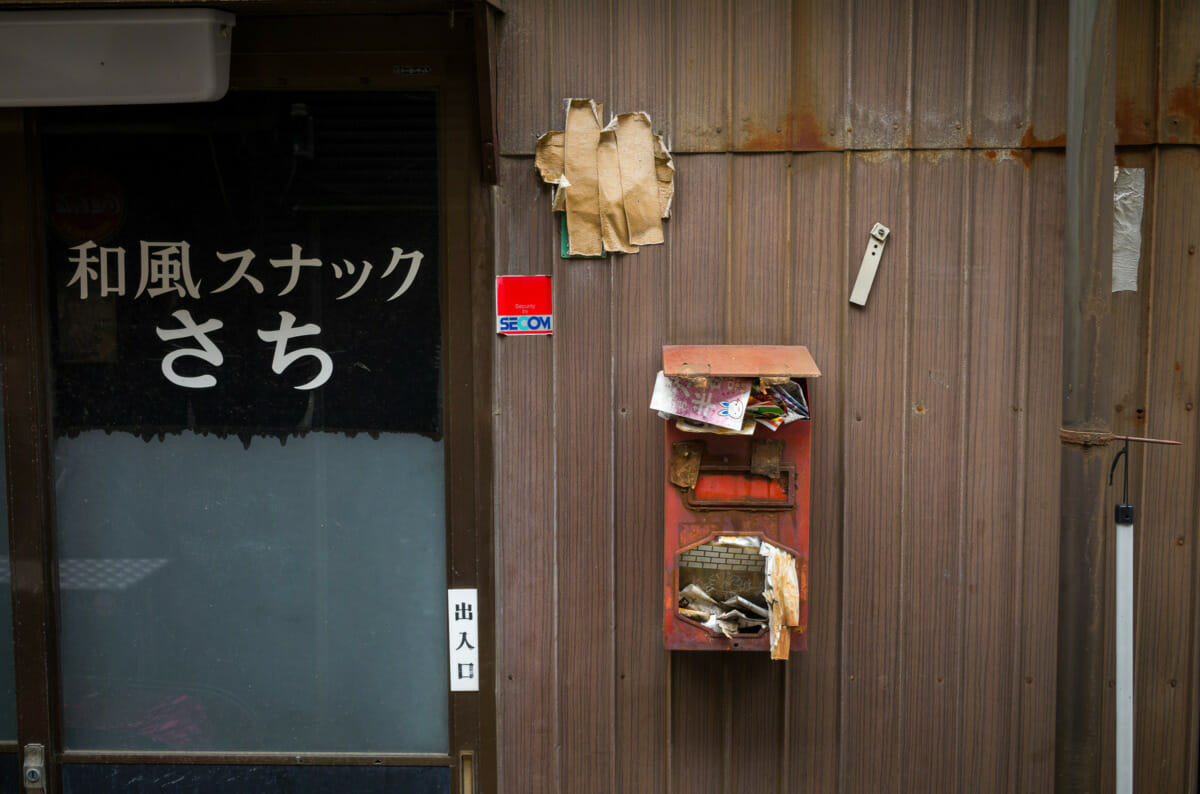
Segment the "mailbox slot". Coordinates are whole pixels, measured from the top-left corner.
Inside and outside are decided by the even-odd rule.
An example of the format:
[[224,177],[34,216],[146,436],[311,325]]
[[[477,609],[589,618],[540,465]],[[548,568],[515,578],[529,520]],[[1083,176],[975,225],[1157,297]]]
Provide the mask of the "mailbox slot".
[[702,464],[694,487],[685,491],[685,501],[689,509],[696,510],[738,509],[747,510],[792,510],[795,506],[795,467],[790,464],[781,465],[779,478],[771,478],[753,473],[746,467],[714,464],[706,466]]

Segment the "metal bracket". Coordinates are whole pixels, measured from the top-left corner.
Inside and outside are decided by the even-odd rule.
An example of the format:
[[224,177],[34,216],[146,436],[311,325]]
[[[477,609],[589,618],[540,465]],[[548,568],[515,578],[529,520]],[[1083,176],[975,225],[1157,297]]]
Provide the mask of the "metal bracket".
[[889,228],[877,222],[873,226],[870,233],[870,238],[860,266],[860,270],[850,297],[850,302],[860,306],[864,306],[874,280],[887,237],[891,233]]
[[45,792],[45,750],[43,744],[26,744],[23,751],[22,778],[23,792]]

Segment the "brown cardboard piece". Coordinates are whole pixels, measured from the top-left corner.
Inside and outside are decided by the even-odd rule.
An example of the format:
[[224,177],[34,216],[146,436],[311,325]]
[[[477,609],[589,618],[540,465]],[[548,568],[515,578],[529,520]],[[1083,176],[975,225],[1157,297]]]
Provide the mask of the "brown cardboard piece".
[[636,245],[660,244],[664,242],[658,177],[656,170],[654,137],[651,130],[649,116],[644,112],[620,114],[609,128],[615,126],[615,133],[620,145],[620,174],[625,212],[628,223],[628,238],[630,243]]
[[566,182],[565,204],[570,245],[569,254],[583,256],[600,256],[602,252],[598,164],[598,148],[601,128],[598,110],[593,100],[572,99],[568,101],[566,128],[564,132],[564,145],[563,176]]
[[663,243],[662,219],[670,216],[674,190],[674,164],[661,136],[652,134],[650,117],[644,112],[622,114],[600,129],[602,106],[589,99],[568,99],[566,104],[567,120],[565,131],[548,131],[537,140],[535,164],[543,181],[554,186],[552,211],[566,211],[570,255],[599,256],[602,250],[636,254],[640,245]]
[[599,202],[602,240],[605,251],[635,254],[639,249],[633,242],[627,221],[628,200],[623,190],[621,155],[618,149],[618,134],[611,126],[600,133],[597,151],[599,178]]

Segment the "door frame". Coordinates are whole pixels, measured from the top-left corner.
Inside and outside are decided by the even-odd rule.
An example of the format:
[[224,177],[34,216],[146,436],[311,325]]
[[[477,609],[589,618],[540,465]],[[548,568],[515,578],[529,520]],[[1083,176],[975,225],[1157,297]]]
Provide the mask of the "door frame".
[[477,74],[471,14],[432,15],[238,16],[233,41],[230,90],[436,90],[439,96],[438,138],[445,443],[447,587],[475,587],[479,594],[480,692],[449,692],[450,752],[446,754],[283,752],[121,752],[64,750],[62,745],[51,411],[49,328],[36,110],[0,109],[0,172],[10,176],[0,188],[0,370],[2,374],[14,624],[18,742],[0,742],[0,753],[17,751],[31,742],[46,746],[48,790],[60,792],[62,764],[155,764],[293,766],[429,766],[450,768],[453,792],[495,790],[495,658],[492,515],[491,392],[492,196],[480,177]]

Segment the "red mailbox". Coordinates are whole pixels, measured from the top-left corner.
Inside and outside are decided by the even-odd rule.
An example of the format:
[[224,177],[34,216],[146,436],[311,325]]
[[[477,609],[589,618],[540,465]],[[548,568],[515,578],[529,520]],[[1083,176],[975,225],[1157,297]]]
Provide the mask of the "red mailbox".
[[[772,559],[796,566],[791,580],[798,592],[782,630],[790,633],[790,648],[784,637],[783,653],[807,649],[807,605],[811,421],[806,418],[771,429],[757,425],[752,435],[701,432],[670,419],[666,429],[664,640],[666,648],[680,650],[768,650],[772,649],[771,631],[758,621],[771,617],[772,626],[779,622],[766,595]],[[758,384],[794,384],[803,390],[807,409],[808,380],[820,374],[807,348],[797,346],[672,346],[663,348],[663,375],[696,379],[702,384],[708,378],[755,378]],[[728,610],[719,625],[715,611]]]

